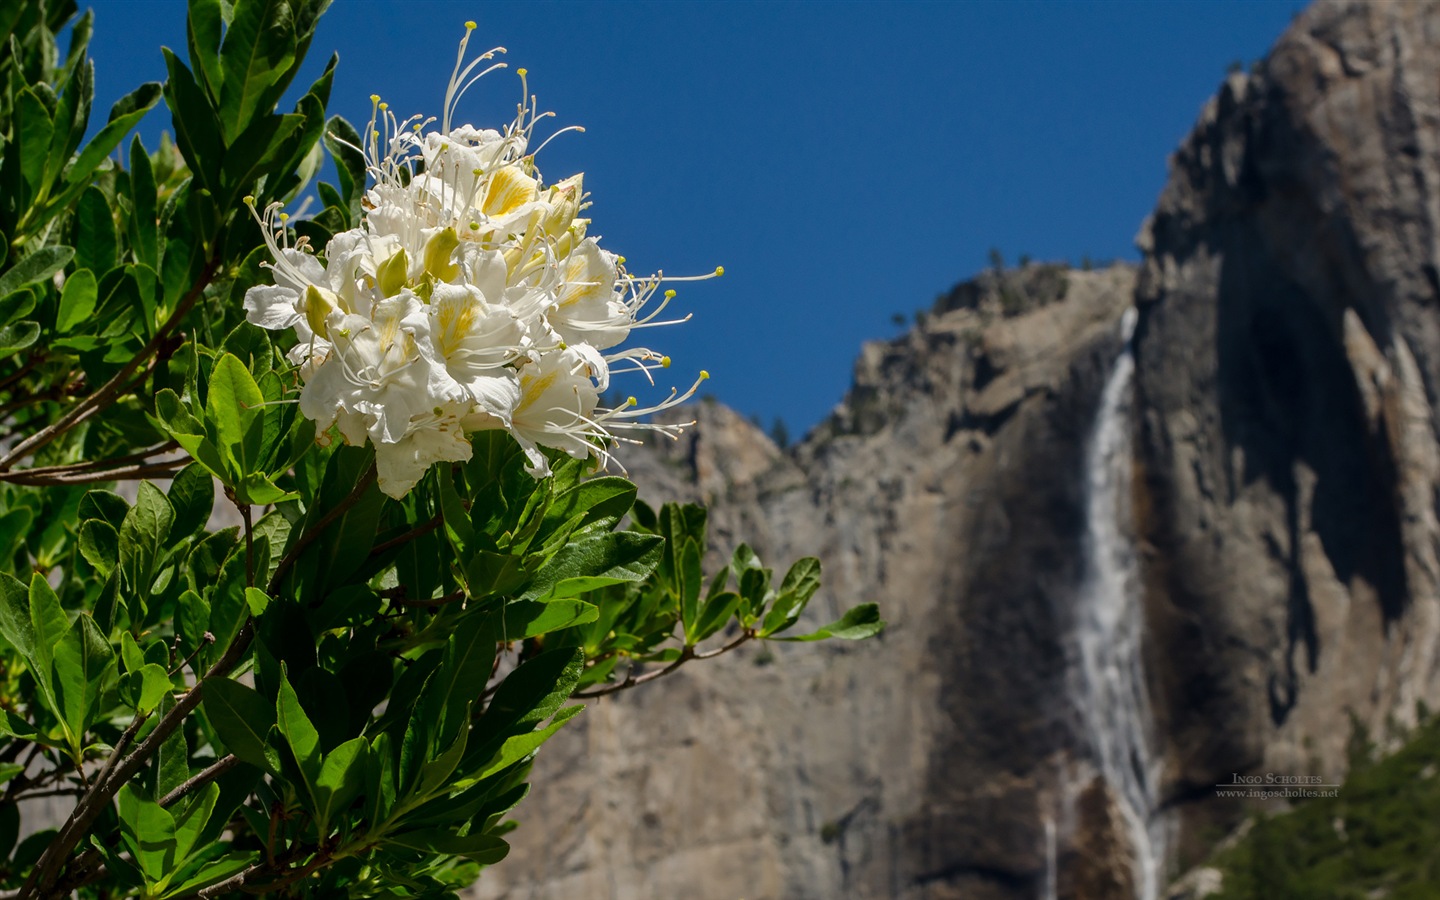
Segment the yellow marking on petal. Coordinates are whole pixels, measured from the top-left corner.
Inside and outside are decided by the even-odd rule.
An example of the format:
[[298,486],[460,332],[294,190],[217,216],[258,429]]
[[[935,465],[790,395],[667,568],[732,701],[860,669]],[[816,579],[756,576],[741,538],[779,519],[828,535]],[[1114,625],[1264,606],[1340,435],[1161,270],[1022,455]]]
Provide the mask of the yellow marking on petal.
[[489,216],[502,216],[535,199],[538,193],[537,186],[534,179],[530,177],[518,166],[511,165],[498,170],[490,180],[482,209]]

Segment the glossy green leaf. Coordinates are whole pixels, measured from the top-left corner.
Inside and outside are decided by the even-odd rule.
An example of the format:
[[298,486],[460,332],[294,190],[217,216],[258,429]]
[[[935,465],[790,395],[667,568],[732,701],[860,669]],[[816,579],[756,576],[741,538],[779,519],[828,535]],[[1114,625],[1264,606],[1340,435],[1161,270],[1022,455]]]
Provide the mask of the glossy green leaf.
[[96,570],[102,578],[107,577],[117,564],[119,549],[119,540],[117,530],[107,523],[99,520],[87,520],[81,524],[78,541],[78,547],[81,554]]
[[782,632],[794,624],[820,585],[820,562],[812,556],[796,561],[788,571],[765,619],[759,634],[763,637]]
[[512,736],[506,739],[500,748],[481,770],[478,777],[482,779],[490,776],[534,754],[539,747],[552,736],[572,718],[584,709],[584,705],[577,705],[559,710],[550,725],[540,730]]
[[315,779],[316,816],[321,834],[328,831],[328,824],[334,816],[342,812],[357,798],[364,787],[370,746],[364,737],[356,737],[341,744],[325,755]]
[[228,353],[220,358],[212,371],[205,411],[207,433],[219,450],[235,483],[242,481],[247,475],[259,471],[263,434],[262,404],[264,399],[254,379],[239,359]]
[[538,573],[520,599],[548,599],[572,596],[610,584],[643,580],[653,571],[664,548],[664,541],[661,537],[631,532],[596,534],[568,544]]
[[315,787],[322,765],[322,756],[318,732],[301,705],[298,696],[289,681],[286,669],[282,666],[276,709],[276,720],[279,728],[296,761],[312,800],[318,806]]
[[441,854],[462,856],[483,865],[492,865],[503,860],[508,853],[509,846],[503,839],[485,834],[460,836],[449,830],[436,828],[399,833],[386,836],[384,843],[422,852],[426,854]]
[[79,326],[87,323],[94,311],[97,298],[97,282],[94,272],[89,269],[79,269],[66,279],[57,315],[56,328],[63,333],[69,333]]
[[75,246],[74,257],[77,268],[103,274],[114,268],[118,260],[119,250],[113,211],[103,192],[98,187],[88,186],[80,196],[73,213],[73,225],[75,229]]
[[159,881],[173,865],[176,856],[175,825],[173,817],[132,781],[122,787],[117,798],[122,840],[148,881]]
[[204,681],[203,705],[206,715],[229,751],[242,761],[275,774],[279,769],[279,762],[274,750],[268,744],[269,735],[277,720],[275,707],[256,691],[235,681],[223,678],[211,678]]
[[72,753],[78,755],[82,738],[94,720],[101,692],[115,662],[113,650],[90,614],[78,615],[67,634],[56,645],[53,656],[56,687],[62,714],[69,733],[73,736]]
[[193,535],[205,526],[211,515],[215,504],[214,482],[211,474],[199,464],[192,463],[177,473],[167,493],[167,498],[174,511],[174,520],[171,526],[171,533],[177,537]]
[[867,603],[852,608],[839,620],[809,634],[797,636],[782,636],[771,639],[784,641],[807,642],[829,639],[858,640],[868,638],[880,633],[884,628],[886,623],[880,618],[877,604]]

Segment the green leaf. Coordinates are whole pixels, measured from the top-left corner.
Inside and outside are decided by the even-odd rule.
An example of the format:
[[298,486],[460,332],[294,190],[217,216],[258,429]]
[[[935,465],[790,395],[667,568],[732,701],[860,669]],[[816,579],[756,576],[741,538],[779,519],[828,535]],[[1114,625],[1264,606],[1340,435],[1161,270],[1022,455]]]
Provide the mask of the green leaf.
[[174,818],[174,827],[177,860],[183,860],[189,857],[193,850],[199,849],[196,844],[210,818],[220,797],[220,785],[212,781],[200,793],[189,800],[184,807]]
[[75,249],[65,246],[51,246],[39,249],[20,260],[10,270],[0,277],[0,297],[6,296],[25,286],[40,282],[51,277],[68,263],[75,254]]
[[130,196],[132,207],[128,220],[130,242],[135,261],[156,270],[159,265],[157,190],[150,159],[138,134],[132,140],[129,153],[130,173]]
[[[219,360],[212,371],[206,405],[206,431],[226,463],[231,483],[237,485],[249,475],[260,471],[260,456],[263,445],[263,396],[251,374],[237,357],[226,352]],[[249,502],[245,497],[240,502]]]
[[38,323],[30,320],[23,320],[7,326],[0,328],[0,356],[12,354],[33,345],[38,338],[41,330]]
[[642,581],[654,571],[664,547],[664,540],[658,536],[626,531],[593,535],[568,544],[538,574],[519,599],[524,600],[569,597],[610,584]]
[[706,601],[695,624],[691,640],[695,643],[699,643],[717,632],[726,625],[737,608],[740,598],[736,592],[724,591],[712,597]]
[[223,188],[219,183],[219,169],[224,157],[224,147],[221,128],[210,103],[189,69],[167,48],[161,48],[166,60],[168,76],[164,89],[176,131],[176,143],[199,184],[215,195]]
[[54,649],[54,669],[62,714],[72,738],[72,755],[78,758],[85,734],[94,720],[103,685],[115,663],[113,650],[89,614],[81,613],[65,636]]
[[439,743],[448,744],[469,720],[470,704],[479,700],[491,675],[499,636],[494,617],[473,615],[460,623],[448,639],[434,687],[443,702],[443,709],[436,724]]
[[607,476],[585,481],[559,494],[546,512],[540,533],[544,535],[555,531],[573,519],[577,520],[577,529],[598,521],[619,521],[633,506],[637,489],[633,483],[621,477]]
[[532,755],[546,741],[573,717],[584,709],[584,705],[577,705],[560,710],[555,716],[552,724],[540,730],[512,736],[506,739],[500,748],[484,767],[478,777],[484,779]]
[[806,556],[792,565],[785,578],[760,631],[759,636],[764,637],[784,631],[794,624],[819,587],[821,567],[818,559]]
[[879,616],[878,606],[874,603],[866,603],[852,608],[839,620],[812,633],[798,636],[784,636],[770,639],[783,641],[806,642],[829,639],[858,640],[871,637],[881,632],[886,624]]
[[283,663],[276,708],[278,726],[297,763],[315,808],[319,806],[315,788],[322,764],[322,758],[318,732],[301,706],[298,695],[289,682],[286,668]]
[[125,702],[137,710],[143,712],[153,711],[170,693],[173,688],[170,677],[163,666],[147,662],[134,671],[127,672],[121,679],[120,693]]
[[599,610],[594,604],[574,599],[564,599],[543,602],[537,601],[513,601],[505,604],[501,640],[510,641],[539,636],[593,621],[598,618]]
[[7,296],[0,300],[0,325],[8,324],[32,311],[38,303],[38,286],[23,288]]
[[508,853],[509,846],[503,839],[486,834],[476,834],[464,836],[456,835],[453,831],[441,828],[433,828],[388,835],[383,843],[421,852],[430,855],[440,854],[462,856],[483,865],[492,865],[503,860]]
[[679,565],[677,570],[680,606],[680,616],[685,632],[687,645],[692,645],[698,641],[696,626],[699,615],[699,605],[700,595],[703,587],[702,554],[699,544],[694,540],[686,540],[679,556]]
[[357,798],[364,787],[370,746],[364,737],[357,737],[341,744],[325,756],[315,780],[316,816],[320,833],[328,834],[328,824],[334,816],[343,811]]
[[81,554],[97,571],[102,579],[108,577],[118,561],[119,543],[118,533],[113,527],[104,521],[92,519],[82,523],[79,534],[78,547]]
[[13,131],[17,154],[20,160],[20,170],[30,198],[37,198],[43,189],[49,189],[43,178],[47,163],[49,148],[53,135],[53,124],[51,114],[35,89],[31,87],[21,91],[15,99],[13,114]]
[[33,517],[33,511],[28,507],[18,507],[11,510],[0,517],[0,554],[13,554],[23,538],[27,533]]
[[74,257],[76,265],[80,270],[89,270],[93,273],[107,273],[116,266],[119,254],[119,246],[113,211],[105,195],[98,187],[88,186],[80,196],[73,215],[76,247]]
[[568,699],[583,670],[584,656],[577,648],[562,648],[543,652],[517,667],[501,684],[481,720],[480,728],[489,738],[514,726],[537,723],[549,717]]
[[177,537],[193,535],[206,525],[214,509],[215,495],[212,475],[200,464],[192,463],[180,471],[173,480],[167,495],[175,514],[170,533]]
[[86,323],[94,312],[97,296],[97,282],[94,272],[89,269],[79,269],[68,277],[65,282],[57,316],[56,329],[63,333],[69,333],[79,325]]
[[219,110],[227,143],[235,140],[258,113],[264,113],[259,104],[266,91],[286,74],[295,57],[296,43],[295,25],[292,6],[283,0],[237,0],[220,53],[222,80],[219,92]]
[[242,761],[275,774],[279,771],[279,759],[268,743],[268,735],[276,723],[276,711],[274,706],[256,691],[235,681],[224,678],[208,678],[203,683],[203,706],[212,726],[229,751]]
[[164,877],[174,864],[176,848],[174,818],[138,787],[134,781],[122,786],[118,796],[118,807],[122,840],[149,882],[155,882]]
[[25,585],[7,573],[0,572],[0,634],[28,660],[33,661],[35,657],[35,646],[34,627],[31,621],[28,590]]
[[[108,122],[81,151],[65,174],[65,181],[77,191],[84,185],[90,185],[90,176],[99,165],[118,146],[124,137],[160,99],[162,92],[161,84],[148,81],[117,101],[111,109]],[[69,198],[63,195],[57,199],[59,206],[69,203]]]

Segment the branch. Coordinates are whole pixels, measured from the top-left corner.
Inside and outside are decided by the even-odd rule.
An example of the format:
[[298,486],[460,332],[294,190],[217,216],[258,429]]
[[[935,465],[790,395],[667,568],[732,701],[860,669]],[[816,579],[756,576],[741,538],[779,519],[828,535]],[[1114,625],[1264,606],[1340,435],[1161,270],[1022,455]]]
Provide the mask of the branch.
[[[172,708],[162,716],[146,739],[118,764],[119,746],[59,831],[46,848],[20,890],[19,897],[55,896],[54,887],[64,862],[122,787],[141,769],[145,762],[201,702],[203,691],[203,680],[180,698]],[[207,671],[205,678],[223,677],[238,664],[254,637],[253,621],[247,621],[225,652]]]
[[269,584],[268,591],[273,594],[277,590],[283,579],[302,553],[332,524],[358,502],[378,475],[373,463],[361,477],[354,489],[334,507],[314,526],[306,529],[302,536],[280,561]]
[[714,658],[734,649],[754,638],[754,632],[747,629],[731,642],[717,649],[706,652],[696,652],[693,646],[687,646],[682,649],[680,657],[664,668],[635,676],[633,669],[622,682],[606,685],[602,687],[572,694],[572,698],[579,699],[599,697],[629,689],[671,674],[688,661]]
[[108,381],[95,392],[84,399],[62,417],[19,443],[0,460],[0,471],[9,471],[15,463],[47,445],[85,419],[121,392],[142,364],[155,355],[194,306],[213,277],[220,263],[222,241],[217,241],[215,251],[207,262],[196,282],[179,303],[175,310],[145,346]]
[[369,554],[370,557],[377,556],[389,550],[402,545],[431,532],[438,528],[443,522],[442,514],[437,514],[426,522],[397,537],[382,543],[372,548]]
[[159,804],[162,808],[167,807],[195,789],[205,786],[239,764],[239,759],[230,753],[205,769],[191,777],[160,799]]

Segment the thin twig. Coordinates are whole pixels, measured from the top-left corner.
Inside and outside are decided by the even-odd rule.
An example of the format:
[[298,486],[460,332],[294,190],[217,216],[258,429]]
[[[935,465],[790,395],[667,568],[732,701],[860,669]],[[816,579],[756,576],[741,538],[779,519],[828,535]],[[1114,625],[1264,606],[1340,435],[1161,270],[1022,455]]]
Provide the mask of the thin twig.
[[400,546],[437,529],[443,522],[442,514],[437,514],[428,521],[397,537],[379,544],[371,549],[369,556],[374,557],[396,547]]
[[307,527],[301,537],[280,561],[269,584],[269,592],[273,594],[278,588],[290,568],[304,551],[326,530],[360,500],[377,476],[376,467],[372,464],[360,478],[353,490],[312,527]]
[[572,698],[579,699],[599,697],[629,689],[665,676],[672,673],[690,660],[709,659],[726,653],[754,638],[754,633],[748,630],[743,632],[735,639],[722,647],[706,652],[696,652],[693,647],[682,647],[681,656],[664,668],[648,672],[637,676],[631,671],[623,681],[590,690],[572,694]]
[[212,279],[220,263],[222,241],[217,241],[215,251],[207,262],[196,282],[178,304],[175,310],[144,347],[107,382],[59,419],[19,443],[0,459],[0,471],[10,470],[15,463],[47,445],[82,421],[123,390],[137,370],[153,356],[169,338],[170,334],[188,314]]
[[140,465],[134,465],[99,471],[82,471],[71,474],[62,473],[34,475],[27,469],[0,471],[0,481],[33,486],[63,485],[141,479],[154,476],[167,477],[189,462],[185,459]]
[[233,754],[229,754],[190,778],[162,797],[159,801],[160,807],[168,807],[185,795],[198,788],[208,784],[239,764],[239,760]]
[[[103,810],[107,808],[122,786],[132,778],[165,740],[169,738],[201,701],[203,693],[203,680],[178,699],[175,705],[160,718],[152,732],[123,760],[117,763],[119,752],[112,753],[101,776],[108,772],[108,777],[97,777],[40,857],[20,891],[22,897],[50,896],[64,861],[80,842]],[[253,622],[247,621],[220,659],[215,662],[206,673],[207,678],[224,676],[238,664],[254,637]]]

